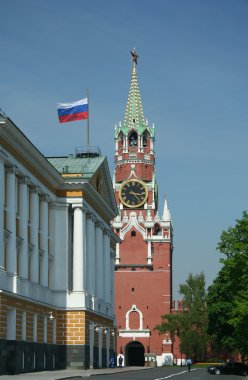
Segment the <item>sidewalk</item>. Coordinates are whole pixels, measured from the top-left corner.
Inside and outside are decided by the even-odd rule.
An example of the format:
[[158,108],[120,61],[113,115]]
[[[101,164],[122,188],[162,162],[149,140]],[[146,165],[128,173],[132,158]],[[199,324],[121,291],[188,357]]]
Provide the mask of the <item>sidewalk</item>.
[[69,379],[73,380],[75,378],[80,377],[85,378],[83,377],[88,377],[94,375],[104,375],[122,372],[145,370],[152,369],[148,367],[123,367],[121,368],[117,367],[115,368],[92,369],[84,370],[76,370],[70,369],[50,371],[46,371],[29,373],[14,375],[4,375],[0,376],[0,380],[25,380],[29,379],[42,380],[60,380]]

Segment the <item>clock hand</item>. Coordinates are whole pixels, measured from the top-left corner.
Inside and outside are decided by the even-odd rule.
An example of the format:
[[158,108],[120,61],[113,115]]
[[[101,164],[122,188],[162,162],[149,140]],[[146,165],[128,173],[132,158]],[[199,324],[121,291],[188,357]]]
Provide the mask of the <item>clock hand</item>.
[[137,199],[140,201],[140,200],[137,195],[140,195],[137,193],[132,192],[134,191],[130,191],[130,194],[134,195],[136,198]]
[[142,195],[142,193],[138,193],[132,192],[133,195],[138,195],[138,196]]

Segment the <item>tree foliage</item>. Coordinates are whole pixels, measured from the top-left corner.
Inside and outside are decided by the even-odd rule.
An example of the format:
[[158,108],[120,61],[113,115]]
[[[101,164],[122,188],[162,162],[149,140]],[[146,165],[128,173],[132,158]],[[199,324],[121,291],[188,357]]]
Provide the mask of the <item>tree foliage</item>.
[[208,308],[209,326],[208,333],[215,335],[217,344],[223,346],[231,352],[238,352],[242,354],[243,358],[246,358],[248,353],[248,326],[247,322],[248,318],[248,216],[247,212],[243,212],[242,219],[236,221],[236,225],[222,232],[217,248],[225,257],[221,259],[223,266],[213,283],[208,290],[207,302]]
[[207,315],[205,297],[206,297],[205,284],[205,277],[203,273],[197,275],[189,274],[185,284],[180,284],[179,293],[181,294],[184,307],[183,311],[172,314],[168,314],[161,316],[162,320],[161,324],[155,327],[161,334],[169,332],[173,341],[176,335],[180,337],[180,348],[181,352],[197,360],[203,360],[206,351],[208,339],[206,332],[207,326]]

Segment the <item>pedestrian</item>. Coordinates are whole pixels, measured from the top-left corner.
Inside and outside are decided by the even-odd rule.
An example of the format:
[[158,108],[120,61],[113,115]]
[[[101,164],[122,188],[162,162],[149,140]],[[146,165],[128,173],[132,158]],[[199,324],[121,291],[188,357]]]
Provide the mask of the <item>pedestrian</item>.
[[120,355],[118,361],[119,367],[121,368],[123,363],[123,359],[122,355]]
[[186,361],[187,369],[188,367],[188,372],[192,371],[191,370],[192,360],[188,357]]
[[113,355],[110,359],[109,363],[109,367],[112,368],[114,368],[114,358]]

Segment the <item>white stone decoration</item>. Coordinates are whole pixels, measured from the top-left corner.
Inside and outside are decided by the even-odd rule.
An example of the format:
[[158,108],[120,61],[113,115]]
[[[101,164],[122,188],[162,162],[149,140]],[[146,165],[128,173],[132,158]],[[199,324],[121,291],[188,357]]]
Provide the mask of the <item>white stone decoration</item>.
[[130,229],[134,227],[138,232],[140,232],[144,239],[145,239],[146,235],[145,230],[139,223],[137,219],[137,215],[136,212],[131,212],[129,215],[129,219],[127,225],[121,230],[120,234],[120,238],[123,240],[125,236],[125,235]]

